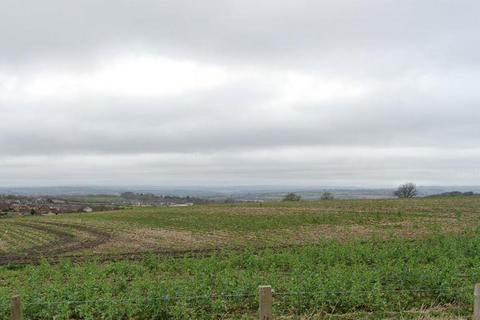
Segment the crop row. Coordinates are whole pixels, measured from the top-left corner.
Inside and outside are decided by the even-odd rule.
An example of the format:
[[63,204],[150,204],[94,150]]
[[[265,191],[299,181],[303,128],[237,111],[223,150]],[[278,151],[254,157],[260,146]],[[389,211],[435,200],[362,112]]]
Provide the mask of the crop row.
[[49,319],[56,315],[57,319],[140,318],[174,319],[191,318],[207,319],[216,318],[238,318],[255,313],[257,306],[256,294],[258,285],[271,284],[277,293],[273,312],[280,315],[343,314],[364,314],[424,310],[427,305],[432,311],[465,316],[471,312],[473,284],[480,281],[480,238],[477,231],[456,235],[441,235],[414,241],[405,240],[375,241],[323,242],[318,245],[274,251],[246,250],[242,252],[226,252],[203,258],[168,259],[150,255],[139,261],[98,262],[94,260],[77,264],[66,260],[54,265],[45,262],[38,267],[28,266],[18,269],[0,268],[0,318],[7,315],[10,296],[15,293],[20,294],[25,304],[25,315],[32,319]]
[[33,229],[27,225],[19,224],[19,223],[4,219],[0,225],[0,240],[3,244],[3,248],[0,246],[0,253],[17,252],[24,251],[37,246],[45,246],[56,238],[54,235],[43,231]]

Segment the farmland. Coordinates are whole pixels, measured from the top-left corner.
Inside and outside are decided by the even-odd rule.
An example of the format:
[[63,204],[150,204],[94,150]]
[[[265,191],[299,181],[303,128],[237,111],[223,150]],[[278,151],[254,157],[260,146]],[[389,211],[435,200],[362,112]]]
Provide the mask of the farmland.
[[473,283],[480,282],[480,197],[459,197],[406,200],[342,200],[292,203],[278,202],[260,204],[210,205],[174,208],[133,208],[120,211],[52,216],[3,218],[0,222],[0,316],[7,317],[10,296],[16,292],[23,297],[26,317],[36,319],[49,319],[56,315],[61,319],[176,318],[252,318],[256,311],[256,291],[259,284],[271,284],[275,291],[274,313],[285,318],[400,318],[464,318],[471,313]]

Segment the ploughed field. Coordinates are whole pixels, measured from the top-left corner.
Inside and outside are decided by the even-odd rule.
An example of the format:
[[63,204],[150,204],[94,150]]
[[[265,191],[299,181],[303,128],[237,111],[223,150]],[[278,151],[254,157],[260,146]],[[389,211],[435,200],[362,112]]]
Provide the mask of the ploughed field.
[[121,211],[54,216],[5,218],[0,220],[0,318],[8,317],[10,296],[14,294],[21,294],[26,317],[33,319],[93,319],[101,318],[118,319],[252,318],[256,314],[258,285],[269,284],[274,288],[274,313],[278,318],[293,319],[301,318],[316,319],[330,318],[357,319],[400,318],[430,319],[467,318],[471,313],[473,298],[473,285],[480,280],[480,197],[402,200],[341,200],[310,202],[219,205],[167,208],[135,208]]

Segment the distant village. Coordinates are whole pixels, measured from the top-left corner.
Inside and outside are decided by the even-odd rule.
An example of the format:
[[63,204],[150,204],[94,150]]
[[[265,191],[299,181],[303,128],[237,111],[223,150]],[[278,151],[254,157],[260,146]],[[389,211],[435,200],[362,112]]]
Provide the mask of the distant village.
[[4,213],[11,213],[21,215],[38,215],[71,213],[86,212],[92,212],[94,211],[93,207],[86,204],[74,203],[69,203],[68,201],[61,199],[38,197],[39,198],[25,197],[2,197],[0,200],[0,212]]
[[126,192],[119,195],[95,196],[38,196],[0,195],[0,215],[54,215],[72,213],[88,213],[98,211],[103,211],[116,210],[127,207],[159,207],[163,206],[174,207],[184,207],[199,204],[209,203],[209,201],[204,199],[194,197],[162,196],[145,193],[140,193]]

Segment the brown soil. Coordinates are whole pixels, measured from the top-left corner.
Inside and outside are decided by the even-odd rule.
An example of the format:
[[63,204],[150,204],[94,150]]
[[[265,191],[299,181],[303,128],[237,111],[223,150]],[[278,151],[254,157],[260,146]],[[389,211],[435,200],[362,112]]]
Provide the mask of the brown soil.
[[[110,240],[111,236],[107,233],[91,227],[75,224],[47,222],[34,222],[26,223],[21,221],[16,224],[32,229],[48,233],[55,236],[55,240],[49,244],[45,245],[34,246],[21,254],[11,253],[0,256],[0,265],[13,264],[35,263],[39,261],[44,257],[56,256],[70,252],[93,248]],[[63,231],[55,227],[59,227],[72,229],[72,232]],[[75,233],[82,233],[81,238]]]

